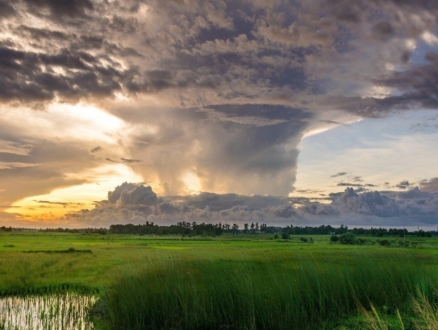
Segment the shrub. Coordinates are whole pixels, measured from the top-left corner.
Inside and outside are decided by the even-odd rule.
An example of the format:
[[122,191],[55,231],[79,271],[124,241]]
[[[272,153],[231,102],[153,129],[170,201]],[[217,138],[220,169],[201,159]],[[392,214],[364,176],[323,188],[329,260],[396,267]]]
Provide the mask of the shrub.
[[367,243],[367,240],[362,238],[357,238],[356,241],[355,245],[356,244],[363,245]]
[[379,245],[384,246],[390,246],[391,242],[390,244],[390,241],[385,239],[386,240],[378,240]]
[[398,241],[398,245],[401,247],[409,247],[409,241]]
[[344,233],[346,234],[342,234],[339,238],[339,240],[341,244],[352,245],[357,244],[356,236],[354,234],[350,233]]
[[339,241],[339,237],[336,235],[332,235],[330,238],[330,242],[338,242]]
[[300,237],[300,241],[304,242],[308,242],[308,239],[304,237]]
[[281,235],[282,239],[288,239],[290,238],[290,234],[286,231],[283,231]]

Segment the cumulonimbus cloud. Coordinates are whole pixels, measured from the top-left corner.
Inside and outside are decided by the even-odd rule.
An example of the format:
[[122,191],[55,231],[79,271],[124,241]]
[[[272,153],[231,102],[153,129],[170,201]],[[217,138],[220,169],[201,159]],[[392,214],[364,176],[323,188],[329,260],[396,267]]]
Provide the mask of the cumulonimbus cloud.
[[[316,126],[348,123],[347,117],[382,117],[394,110],[416,107],[437,108],[436,97],[438,61],[433,42],[437,26],[438,7],[431,1],[338,0],[294,1],[158,1],[154,0],[90,1],[19,0],[12,2],[0,1],[0,102],[11,107],[31,107],[39,111],[53,102],[95,103],[122,120],[127,126],[112,135],[115,148],[124,152],[110,154],[110,148],[105,147],[105,152],[90,152],[97,142],[82,148],[75,136],[68,143],[51,140],[52,154],[47,154],[40,135],[31,135],[27,130],[5,133],[8,126],[0,121],[1,139],[11,141],[7,148],[25,154],[30,149],[20,142],[30,138],[40,142],[32,144],[34,154],[29,160],[2,158],[3,166],[11,173],[8,183],[21,179],[34,192],[49,191],[68,183],[58,168],[65,167],[74,172],[84,163],[123,163],[142,175],[145,182],[154,182],[161,195],[183,194],[191,190],[227,193],[287,196],[294,189],[300,140]],[[355,208],[367,209],[367,204],[356,197],[348,197]],[[321,206],[312,206],[307,213],[333,212]],[[41,164],[23,171],[17,164]],[[77,159],[66,154],[67,149],[78,155]],[[359,185],[358,181],[349,181],[342,185]],[[15,191],[14,198],[24,197]],[[44,152],[48,161],[40,160]]]
[[438,210],[438,194],[421,191],[418,187],[406,192],[399,192],[387,193],[377,191],[358,193],[352,188],[348,188],[342,193],[333,198],[329,204],[315,203],[308,199],[281,198],[272,196],[248,196],[233,194],[202,193],[198,195],[186,196],[160,197],[156,195],[150,187],[140,184],[124,183],[108,194],[108,199],[97,204],[94,210],[85,210],[68,214],[65,219],[66,223],[78,225],[85,223],[101,226],[107,226],[118,223],[130,223],[139,224],[149,221],[170,224],[180,221],[213,223],[217,222],[242,224],[246,222],[257,222],[277,226],[282,226],[292,224],[343,224],[348,218],[348,225],[355,226],[383,225],[400,226],[404,224],[414,215],[418,224],[427,225],[434,224]]

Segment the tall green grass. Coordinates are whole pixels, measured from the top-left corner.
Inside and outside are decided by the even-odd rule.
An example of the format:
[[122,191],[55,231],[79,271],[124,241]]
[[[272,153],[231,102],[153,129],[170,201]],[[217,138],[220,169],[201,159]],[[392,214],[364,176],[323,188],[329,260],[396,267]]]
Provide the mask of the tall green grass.
[[302,258],[289,263],[273,258],[261,261],[247,260],[211,260],[183,262],[173,255],[168,261],[150,260],[141,268],[121,274],[115,285],[108,291],[106,320],[110,329],[297,329],[333,329],[343,320],[357,312],[357,305],[369,309],[373,306],[384,306],[386,310],[394,313],[411,308],[413,294],[417,293],[426,298],[432,293],[431,286],[436,280],[436,274],[424,267],[414,258],[401,258],[387,254],[387,259],[364,254],[343,260],[338,258]]

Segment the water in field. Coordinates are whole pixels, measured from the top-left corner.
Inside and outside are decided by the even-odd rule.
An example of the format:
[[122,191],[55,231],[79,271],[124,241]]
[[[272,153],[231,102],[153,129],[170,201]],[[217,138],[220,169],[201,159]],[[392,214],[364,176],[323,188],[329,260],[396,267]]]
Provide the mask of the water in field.
[[95,329],[89,318],[90,311],[97,299],[93,296],[69,293],[40,296],[14,297],[0,298],[0,330],[63,330],[86,330]]

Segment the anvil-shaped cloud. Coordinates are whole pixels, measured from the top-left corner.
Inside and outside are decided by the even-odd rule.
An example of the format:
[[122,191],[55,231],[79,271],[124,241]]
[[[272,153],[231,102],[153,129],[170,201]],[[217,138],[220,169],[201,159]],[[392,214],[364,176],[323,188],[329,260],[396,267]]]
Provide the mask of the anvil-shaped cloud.
[[[303,137],[364,118],[378,118],[394,112],[412,108],[436,109],[438,105],[438,56],[436,52],[438,7],[434,1],[385,0],[277,1],[128,0],[122,1],[83,0],[79,1],[30,0],[0,1],[0,177],[0,203],[11,204],[27,197],[49,193],[64,187],[97,182],[103,178],[84,175],[109,164],[128,167],[136,172],[162,196],[181,195],[200,192],[270,195],[285,197],[294,190],[300,143]],[[423,183],[426,191],[435,184]]]

